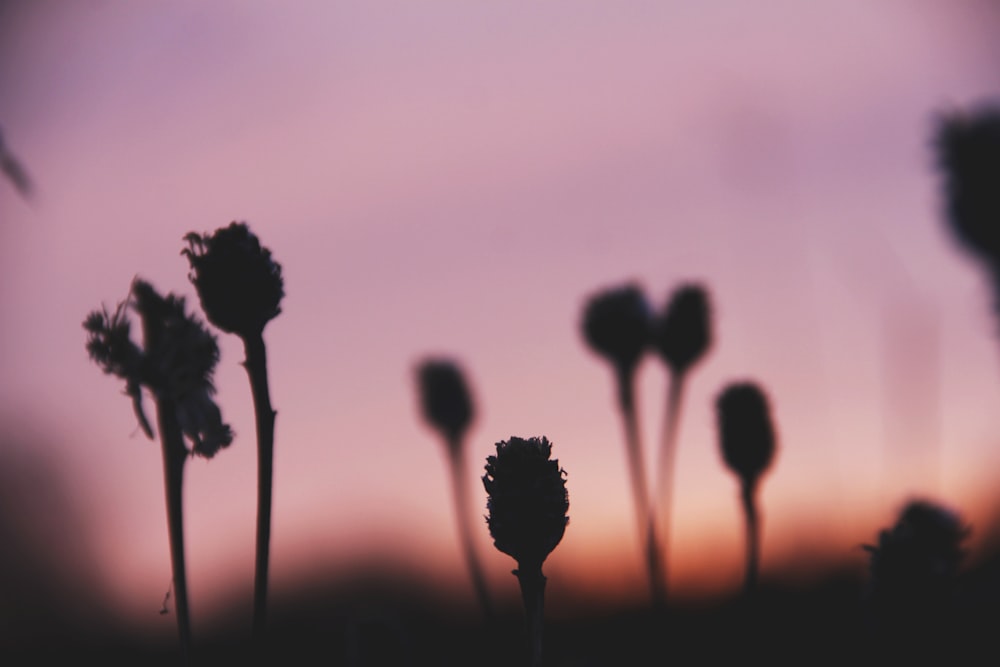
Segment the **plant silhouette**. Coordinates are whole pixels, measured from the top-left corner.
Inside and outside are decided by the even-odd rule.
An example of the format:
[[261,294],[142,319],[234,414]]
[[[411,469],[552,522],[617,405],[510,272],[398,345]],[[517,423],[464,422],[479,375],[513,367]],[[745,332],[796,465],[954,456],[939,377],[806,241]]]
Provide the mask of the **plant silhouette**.
[[660,571],[665,586],[667,578],[667,554],[669,550],[669,529],[671,513],[674,462],[676,457],[676,442],[684,394],[685,382],[691,369],[701,360],[711,347],[712,339],[708,293],[702,286],[690,284],[681,286],[671,294],[662,313],[654,321],[652,332],[652,346],[667,366],[669,373],[667,399],[659,460],[657,485],[659,500],[656,515],[660,521]]
[[280,303],[285,294],[281,266],[271,258],[270,250],[263,247],[245,223],[234,222],[212,234],[188,233],[184,239],[189,246],[181,251],[188,259],[191,271],[189,277],[196,288],[204,311],[210,322],[223,331],[239,336],[243,341],[246,357],[244,364],[248,374],[254,405],[258,455],[258,493],[253,624],[253,638],[259,642],[263,640],[266,626],[273,471],[274,426],[276,413],[271,404],[267,368],[267,355],[263,335],[264,327],[281,312]]
[[507,441],[496,442],[496,455],[487,457],[486,472],[482,479],[487,493],[488,526],[496,548],[517,560],[518,568],[512,572],[518,578],[525,607],[530,651],[530,664],[534,667],[542,664],[544,591],[546,579],[542,572],[542,563],[562,539],[568,520],[567,513],[569,504],[564,471],[559,466],[558,460],[551,460],[551,443],[544,437],[527,439],[512,437]]
[[[91,358],[104,372],[124,379],[138,419],[148,438],[154,435],[143,408],[142,387],[154,395],[163,458],[170,547],[181,655],[186,664],[190,651],[190,631],[183,531],[183,467],[190,453],[210,458],[233,441],[231,429],[222,420],[219,409],[211,397],[214,392],[212,377],[220,355],[216,340],[197,319],[185,313],[184,299],[173,295],[163,297],[146,281],[134,280],[129,298],[110,313],[105,309],[91,312],[83,323],[88,335],[86,348]],[[139,315],[142,322],[143,344],[141,348],[130,339],[129,307]],[[191,443],[191,451],[183,443],[186,437]]]
[[487,620],[494,618],[493,606],[474,544],[469,519],[470,506],[465,479],[466,464],[465,459],[466,437],[470,426],[475,416],[474,404],[466,381],[460,368],[455,362],[444,359],[427,359],[420,363],[417,369],[417,381],[423,418],[442,438],[449,464],[456,522],[460,543],[476,594]]
[[970,531],[957,514],[943,506],[924,500],[912,500],[904,507],[894,525],[880,532],[877,545],[864,545],[870,556],[867,604],[870,621],[877,637],[891,647],[908,646],[921,649],[931,648],[935,637],[950,637],[948,625],[953,617],[957,577],[965,552],[962,546]]
[[944,175],[943,186],[947,221],[953,235],[969,252],[983,263],[992,276],[996,312],[1000,316],[1000,176],[1000,106],[987,106],[977,110],[944,115],[939,121],[935,137],[938,164]]
[[635,376],[638,365],[649,346],[652,324],[652,312],[642,291],[635,283],[598,292],[587,299],[583,314],[582,331],[585,341],[594,352],[611,363],[615,374],[618,402],[625,429],[625,445],[640,541],[644,549],[651,596],[656,604],[662,601],[663,581],[659,563],[655,523],[650,507],[635,396]]
[[746,527],[746,555],[745,592],[750,595],[755,589],[758,577],[760,541],[760,522],[756,499],[757,485],[762,475],[771,464],[774,456],[776,436],[772,422],[768,400],[764,392],[754,383],[745,382],[729,384],[718,397],[716,403],[720,445],[724,462],[740,479],[742,504],[744,511]]

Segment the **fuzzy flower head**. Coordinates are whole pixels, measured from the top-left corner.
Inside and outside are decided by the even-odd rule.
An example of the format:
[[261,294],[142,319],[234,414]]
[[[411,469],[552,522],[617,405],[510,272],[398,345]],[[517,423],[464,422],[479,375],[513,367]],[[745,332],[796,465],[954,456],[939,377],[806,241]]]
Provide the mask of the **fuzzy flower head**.
[[417,379],[423,417],[434,429],[440,432],[448,444],[457,446],[468,429],[474,417],[473,401],[459,365],[447,360],[426,360],[420,364],[417,370]]
[[488,526],[496,548],[516,559],[521,568],[540,567],[545,559],[562,539],[568,520],[567,513],[569,504],[565,481],[565,471],[560,468],[557,460],[550,460],[551,444],[545,437],[524,439],[512,436],[509,440],[496,443],[496,456],[488,456],[483,481],[487,494]]
[[649,343],[652,319],[651,310],[642,291],[637,285],[629,284],[622,287],[604,291],[590,297],[586,303],[583,316],[582,328],[585,341],[597,354],[608,359],[620,369],[631,371],[637,366]]
[[[145,387],[159,399],[164,399],[175,407],[182,431],[191,443],[193,453],[209,458],[232,441],[231,428],[222,422],[221,413],[211,397],[214,392],[212,376],[220,354],[215,339],[195,317],[185,313],[184,299],[173,295],[161,296],[148,282],[137,280],[133,284],[129,301],[120,305],[112,316],[105,310],[92,312],[83,323],[89,335],[87,347],[91,357],[104,371],[126,380],[126,392],[132,397],[137,416],[145,432],[152,438],[152,430],[143,410],[141,387]],[[127,308],[134,310],[142,319],[143,343],[142,349],[130,339],[130,323],[127,317]]]
[[723,459],[728,467],[748,485],[753,485],[770,465],[774,455],[776,438],[767,398],[763,391],[753,382],[729,384],[718,397],[716,403],[719,437]]
[[652,341],[654,347],[670,368],[674,374],[683,374],[705,355],[712,343],[710,320],[710,309],[707,291],[699,285],[684,285],[676,290],[669,299],[663,312],[656,320],[653,326]]
[[267,323],[281,312],[280,303],[284,295],[284,290],[280,264],[272,260],[270,250],[263,247],[245,223],[234,222],[210,235],[191,232],[184,237],[189,246],[181,252],[188,258],[191,269],[189,278],[195,286],[207,317],[219,329],[246,338],[260,335]]
[[960,112],[944,116],[939,122],[936,138],[937,160],[943,174],[948,220],[955,235],[966,247],[986,261],[996,270],[1000,271],[1000,107],[987,107],[974,112]]
[[881,594],[902,595],[923,595],[941,590],[951,584],[955,577],[965,553],[962,544],[970,532],[956,514],[945,508],[926,501],[911,501],[904,509],[893,527],[880,532],[878,545],[865,547],[871,553],[870,570],[873,584]]

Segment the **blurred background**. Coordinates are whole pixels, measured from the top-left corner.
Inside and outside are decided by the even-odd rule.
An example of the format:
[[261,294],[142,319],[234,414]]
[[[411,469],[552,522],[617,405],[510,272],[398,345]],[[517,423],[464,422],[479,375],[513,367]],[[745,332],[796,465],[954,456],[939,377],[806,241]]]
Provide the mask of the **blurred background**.
[[[988,284],[948,235],[930,141],[938,114],[984,101],[1000,89],[1000,12],[989,2],[547,2],[543,3],[182,1],[134,3],[92,0],[77,3],[12,1],[0,3],[0,124],[6,146],[24,165],[36,187],[30,199],[0,180],[0,499],[6,626],[13,637],[33,633],[33,615],[88,614],[98,607],[145,637],[174,637],[174,616],[159,614],[170,576],[160,450],[140,432],[122,383],[88,361],[82,322],[88,311],[123,300],[135,275],[184,296],[199,313],[181,237],[245,220],[282,265],[286,289],[282,313],[265,331],[277,418],[272,555],[272,599],[367,567],[417,581],[470,607],[475,603],[457,541],[444,448],[420,419],[413,369],[427,354],[454,356],[467,371],[478,409],[467,453],[480,552],[494,595],[515,598],[514,561],[493,549],[486,527],[482,466],[500,439],[546,435],[568,476],[570,525],[546,565],[551,613],[565,613],[570,598],[610,609],[644,600],[646,592],[610,367],[585,348],[579,327],[584,299],[599,289],[637,280],[657,308],[685,280],[705,283],[714,303],[715,346],[689,379],[676,463],[670,567],[671,591],[690,598],[728,594],[741,586],[743,531],[736,480],[720,463],[712,401],[728,381],[751,378],[768,388],[779,432],[778,459],[762,485],[763,577],[805,582],[832,562],[864,569],[864,551],[910,496],[929,497],[959,510],[972,527],[973,558],[997,515],[1000,438],[1000,353]],[[236,627],[249,626],[252,596],[256,462],[252,406],[238,338],[219,334],[218,401],[237,439],[213,460],[192,459],[186,473],[186,536],[193,626],[225,609]],[[666,370],[651,356],[639,370],[640,414],[649,469],[654,471],[666,396]]]

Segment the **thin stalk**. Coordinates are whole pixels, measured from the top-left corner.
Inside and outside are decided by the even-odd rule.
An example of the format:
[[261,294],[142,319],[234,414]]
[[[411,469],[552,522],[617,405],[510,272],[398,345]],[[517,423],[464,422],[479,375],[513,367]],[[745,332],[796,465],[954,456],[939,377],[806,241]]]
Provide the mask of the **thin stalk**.
[[531,667],[539,667],[543,664],[542,657],[544,621],[543,617],[545,577],[542,573],[540,565],[524,567],[519,563],[519,568],[513,572],[518,578],[525,608],[529,650]]
[[471,528],[468,519],[469,514],[467,489],[464,480],[465,461],[464,450],[460,442],[449,442],[449,456],[456,521],[461,545],[475,591],[487,621],[492,621],[494,617],[493,607],[474,545]]
[[157,400],[158,422],[163,456],[165,488],[169,539],[176,614],[178,627],[181,661],[183,665],[189,665],[191,638],[186,576],[183,524],[183,475],[187,452],[176,413],[176,408],[173,400],[161,398]]
[[619,407],[622,414],[625,430],[625,444],[634,502],[639,531],[640,540],[644,547],[651,594],[654,604],[658,605],[662,604],[664,585],[659,563],[655,522],[649,507],[649,496],[646,483],[646,474],[643,460],[637,413],[634,397],[634,372],[629,369],[617,367],[617,376]]
[[664,596],[666,593],[666,586],[671,510],[673,494],[673,473],[676,456],[676,442],[684,393],[685,374],[671,372],[659,461],[658,478],[658,485],[660,501],[657,510],[660,523],[660,556],[659,563],[664,585]]
[[271,406],[268,383],[266,349],[261,333],[244,339],[246,359],[244,363],[250,381],[255,413],[258,451],[258,494],[253,623],[252,636],[256,643],[262,643],[265,633],[267,602],[272,495],[274,427],[276,413]]
[[756,485],[753,481],[743,480],[742,485],[742,502],[745,515],[746,527],[746,570],[744,591],[748,597],[755,591],[758,579],[759,559],[759,537],[760,526],[755,497]]

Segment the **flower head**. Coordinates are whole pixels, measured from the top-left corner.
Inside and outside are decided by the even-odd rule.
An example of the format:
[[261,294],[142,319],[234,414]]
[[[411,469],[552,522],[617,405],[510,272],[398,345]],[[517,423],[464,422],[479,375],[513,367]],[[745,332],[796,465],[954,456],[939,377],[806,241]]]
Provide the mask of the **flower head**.
[[522,568],[539,567],[561,540],[568,522],[568,495],[565,485],[565,472],[559,467],[558,460],[550,460],[551,444],[545,437],[524,439],[512,436],[509,440],[496,443],[497,455],[488,457],[483,482],[488,495],[487,508],[488,512],[487,523],[497,549],[515,558]]
[[716,403],[720,443],[723,457],[727,466],[747,484],[753,484],[769,466],[774,455],[776,438],[767,397],[755,383],[730,383],[718,397]]
[[[211,396],[214,392],[212,376],[220,354],[215,339],[195,317],[185,313],[184,299],[173,295],[163,297],[147,282],[138,279],[133,282],[130,301],[119,305],[112,316],[105,310],[92,312],[83,323],[89,334],[87,349],[92,359],[107,373],[126,379],[126,391],[132,397],[136,412],[145,432],[152,438],[152,430],[143,410],[141,389],[143,385],[158,398],[167,399],[175,406],[182,430],[191,442],[193,453],[209,458],[221,448],[231,444],[232,434],[230,427],[222,422],[221,415]],[[130,323],[127,317],[128,306],[141,316],[143,327],[143,348],[130,339]]]
[[684,285],[675,291],[671,296],[662,315],[657,318],[653,326],[652,345],[675,374],[680,374],[686,371],[698,361],[707,351],[711,344],[710,313],[708,295],[705,289],[697,285]]
[[184,237],[189,246],[181,251],[189,260],[191,271],[189,278],[195,286],[207,317],[219,329],[245,338],[259,335],[267,323],[281,312],[280,303],[284,295],[284,290],[280,264],[272,260],[270,251],[262,246],[257,238],[244,223],[233,222],[228,227],[220,228],[213,235],[190,233]]
[[987,107],[975,112],[956,113],[943,117],[937,129],[936,144],[938,163],[943,172],[948,218],[955,236],[969,249],[991,264],[995,270],[1000,270],[1000,107]]
[[627,371],[634,369],[644,353],[649,342],[652,318],[651,311],[643,293],[637,285],[631,284],[619,288],[607,290],[590,297],[585,306],[582,325],[584,337],[589,346],[600,355],[608,359],[618,367]]
[[459,366],[449,360],[424,360],[417,369],[417,377],[423,415],[427,422],[442,434],[448,443],[457,445],[468,428],[474,416],[474,409],[469,389]]

